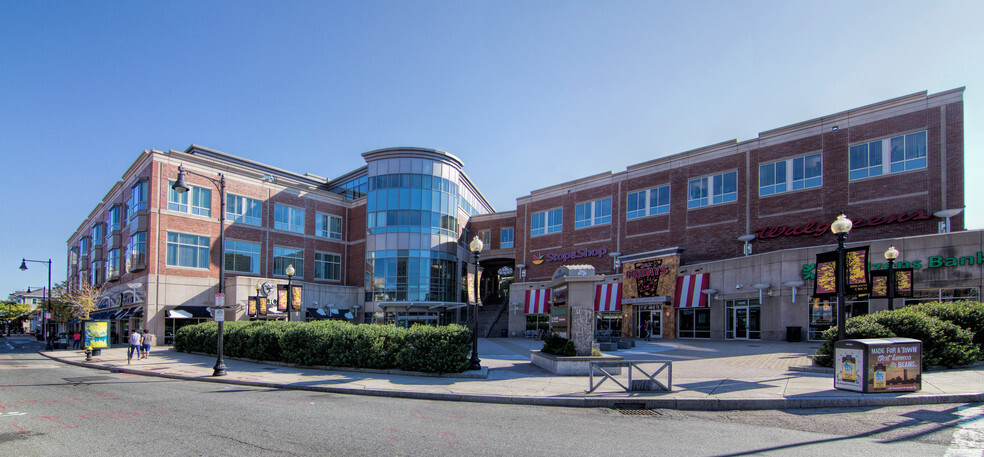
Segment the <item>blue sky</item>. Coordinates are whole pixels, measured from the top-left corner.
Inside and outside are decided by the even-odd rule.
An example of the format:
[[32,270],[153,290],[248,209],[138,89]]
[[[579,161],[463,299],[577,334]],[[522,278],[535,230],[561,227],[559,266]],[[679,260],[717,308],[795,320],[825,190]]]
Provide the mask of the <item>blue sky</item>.
[[[516,198],[531,190],[731,139],[747,140],[763,131],[924,90],[933,93],[965,86],[965,174],[982,170],[984,65],[982,57],[984,1],[861,1],[500,1],[178,1],[162,2],[9,1],[0,6],[0,149],[7,171],[1,183],[5,221],[0,227],[0,294],[46,284],[45,266],[31,263],[27,272],[16,270],[22,257],[54,260],[54,282],[65,279],[66,240],[144,148],[183,150],[194,143],[297,172],[333,177],[364,165],[360,153],[381,147],[414,146],[442,149],[463,159],[467,173],[498,210],[513,210]],[[972,196],[984,194],[984,183],[972,178],[966,182],[968,228],[984,228],[984,209]]]

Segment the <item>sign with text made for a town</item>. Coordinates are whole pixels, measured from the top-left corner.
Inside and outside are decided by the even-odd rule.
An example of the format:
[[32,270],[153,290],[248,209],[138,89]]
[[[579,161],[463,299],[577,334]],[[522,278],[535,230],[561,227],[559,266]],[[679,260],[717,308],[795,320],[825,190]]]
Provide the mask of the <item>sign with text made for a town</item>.
[[623,263],[623,274],[622,303],[655,303],[666,302],[669,298],[674,296],[677,272],[679,265],[679,255],[665,256],[627,262]]

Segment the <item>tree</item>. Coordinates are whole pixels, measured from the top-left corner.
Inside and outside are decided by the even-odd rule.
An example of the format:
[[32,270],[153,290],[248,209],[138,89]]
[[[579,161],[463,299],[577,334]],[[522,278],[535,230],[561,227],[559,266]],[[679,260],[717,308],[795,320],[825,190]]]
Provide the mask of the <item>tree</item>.
[[18,328],[31,312],[30,306],[25,304],[20,304],[11,300],[0,302],[0,313],[3,317],[2,321],[6,324],[11,325],[11,328]]
[[[66,321],[71,318],[75,318],[85,320],[89,318],[89,313],[93,311],[96,307],[98,298],[101,292],[101,288],[92,286],[87,283],[81,283],[70,292],[64,295],[58,304],[52,303],[56,308],[56,315],[63,316]],[[63,309],[57,309],[63,307]]]

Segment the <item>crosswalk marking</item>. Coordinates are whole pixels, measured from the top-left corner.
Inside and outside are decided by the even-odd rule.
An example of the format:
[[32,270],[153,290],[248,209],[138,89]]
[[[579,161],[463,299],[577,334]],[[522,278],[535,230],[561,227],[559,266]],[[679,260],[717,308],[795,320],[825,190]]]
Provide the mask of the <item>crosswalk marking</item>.
[[954,432],[950,444],[944,457],[980,457],[984,456],[984,406],[971,407],[965,406],[960,406],[957,411],[956,414],[964,418],[957,423],[957,428]]

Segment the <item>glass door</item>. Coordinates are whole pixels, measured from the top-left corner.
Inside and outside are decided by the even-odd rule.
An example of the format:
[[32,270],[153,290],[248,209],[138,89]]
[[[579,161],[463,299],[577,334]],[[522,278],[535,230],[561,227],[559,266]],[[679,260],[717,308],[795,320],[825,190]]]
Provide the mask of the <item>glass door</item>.
[[734,307],[735,339],[748,339],[748,307]]
[[648,309],[638,309],[636,322],[637,330],[636,335],[640,338],[646,339],[649,338],[657,338],[661,337],[661,314],[659,309],[646,308]]

